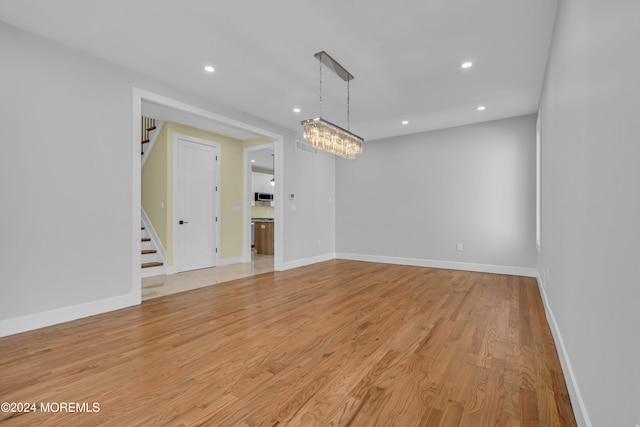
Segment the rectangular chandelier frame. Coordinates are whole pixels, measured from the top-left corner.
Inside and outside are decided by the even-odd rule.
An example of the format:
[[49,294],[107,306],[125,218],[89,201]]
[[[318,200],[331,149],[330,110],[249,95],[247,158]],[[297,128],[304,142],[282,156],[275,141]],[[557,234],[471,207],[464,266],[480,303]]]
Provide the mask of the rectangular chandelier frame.
[[[355,159],[356,155],[362,152],[362,146],[364,139],[354,134],[348,130],[334,124],[321,117],[314,118],[301,121],[303,128],[303,138],[311,143],[313,147],[339,156],[351,160]],[[314,55],[320,62],[320,114],[322,114],[322,65],[326,66],[333,71],[342,79],[347,82],[347,124],[349,121],[349,81],[355,77],[323,50]]]
[[316,118],[308,119],[301,122],[303,129],[303,138],[312,143],[313,146],[319,149],[339,156],[349,160],[353,160],[357,154],[362,153],[362,145],[364,139],[320,117]]

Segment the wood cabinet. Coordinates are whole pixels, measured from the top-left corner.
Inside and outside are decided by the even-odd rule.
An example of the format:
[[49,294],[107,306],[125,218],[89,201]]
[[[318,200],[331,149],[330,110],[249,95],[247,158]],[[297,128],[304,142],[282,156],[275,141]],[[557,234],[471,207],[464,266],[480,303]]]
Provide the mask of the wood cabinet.
[[274,255],[274,221],[254,221],[254,243],[257,254],[270,255]]

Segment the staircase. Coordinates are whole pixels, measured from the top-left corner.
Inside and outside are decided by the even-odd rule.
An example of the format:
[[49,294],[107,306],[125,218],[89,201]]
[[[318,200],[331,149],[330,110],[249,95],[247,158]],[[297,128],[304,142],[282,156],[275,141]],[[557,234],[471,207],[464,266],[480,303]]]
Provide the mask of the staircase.
[[[157,246],[152,237],[152,233],[145,224],[145,220],[149,225],[150,223],[147,216],[142,209],[141,240],[141,259],[142,277],[146,277],[165,273],[163,260],[164,250],[159,251]],[[154,143],[157,136],[155,131],[162,127],[162,121],[157,121],[153,118],[141,116],[141,147],[142,163],[143,165]]]
[[142,261],[141,268],[144,269],[163,266],[163,262],[161,257],[150,236],[150,234],[144,226],[141,226],[141,251]]
[[142,130],[141,139],[141,154],[144,158],[145,152],[149,151],[151,147],[151,139],[152,131],[157,130],[155,119],[150,117],[142,116],[141,119],[141,132]]

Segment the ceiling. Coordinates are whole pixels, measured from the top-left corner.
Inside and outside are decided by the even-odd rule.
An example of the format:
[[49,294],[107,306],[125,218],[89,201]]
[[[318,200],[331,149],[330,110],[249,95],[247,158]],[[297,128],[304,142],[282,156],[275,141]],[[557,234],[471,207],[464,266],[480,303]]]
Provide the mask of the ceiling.
[[[300,132],[300,120],[319,116],[319,63],[313,54],[325,50],[356,77],[350,84],[350,130],[368,140],[533,113],[537,110],[554,19],[557,0],[397,0],[393,1],[335,0],[314,1],[308,0],[247,0],[225,1],[197,0],[120,0],[98,1],[74,0],[0,0],[0,20],[169,83],[175,86],[290,129]],[[325,67],[323,71],[323,117],[346,128],[347,84]],[[204,72],[204,65],[216,67],[213,73]],[[474,62],[471,68],[461,69],[464,61]],[[476,109],[479,105],[487,106],[483,112]],[[293,113],[293,107],[301,108],[301,113]]]
[[273,157],[274,153],[274,148],[266,148],[264,149],[249,152],[249,157],[252,163],[252,166],[261,169],[273,171],[274,167],[273,163],[274,161]]

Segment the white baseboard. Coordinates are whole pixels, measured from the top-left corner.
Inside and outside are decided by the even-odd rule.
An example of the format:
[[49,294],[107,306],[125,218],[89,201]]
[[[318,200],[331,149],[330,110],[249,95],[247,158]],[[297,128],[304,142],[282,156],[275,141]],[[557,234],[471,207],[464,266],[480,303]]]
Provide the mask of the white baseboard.
[[57,309],[4,320],[0,321],[0,337],[6,336],[41,328],[99,314],[140,304],[140,301],[132,294],[128,294],[120,296]]
[[564,377],[567,381],[567,386],[572,404],[577,425],[583,427],[592,427],[585,404],[578,386],[568,354],[561,334],[555,319],[555,317],[549,304],[545,288],[539,274],[535,274],[541,295],[547,319],[559,353],[558,355],[560,360]]
[[407,265],[425,267],[470,271],[531,277],[536,277],[538,271],[534,268],[483,264],[421,259],[395,257],[346,253],[337,253],[335,258],[350,260],[392,264]]
[[233,264],[244,263],[243,258],[242,256],[237,256],[239,257],[223,258],[219,259],[218,262],[217,266],[224,266]]
[[290,261],[284,262],[281,269],[275,269],[278,271],[282,271],[300,267],[317,263],[326,261],[331,260],[336,258],[336,253],[329,253],[327,254],[319,255],[317,256]]

